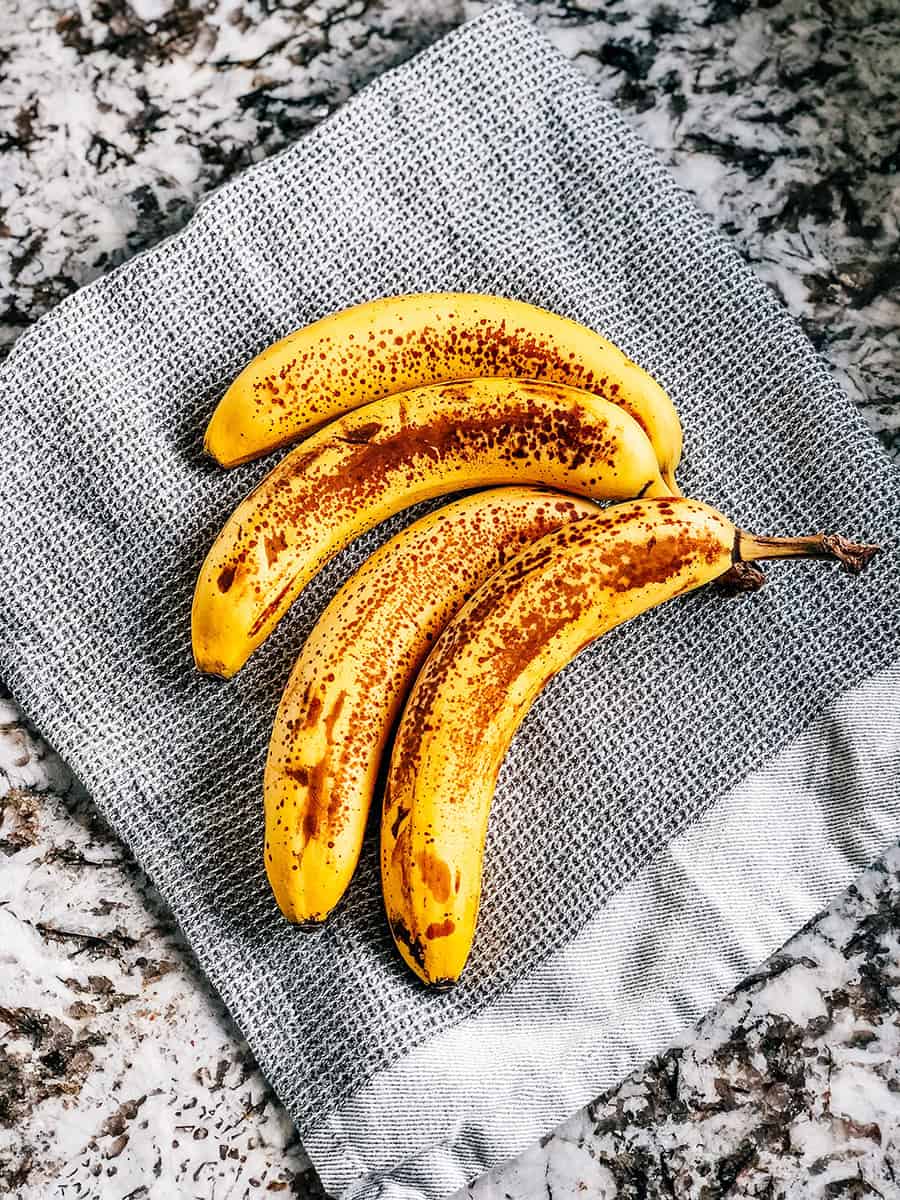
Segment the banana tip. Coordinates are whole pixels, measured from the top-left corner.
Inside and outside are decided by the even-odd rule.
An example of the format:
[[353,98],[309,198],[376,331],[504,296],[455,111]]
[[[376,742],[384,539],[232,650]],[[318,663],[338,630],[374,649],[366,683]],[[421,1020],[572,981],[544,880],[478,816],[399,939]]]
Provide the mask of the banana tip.
[[450,978],[437,978],[439,979],[425,981],[429,992],[440,994],[448,993],[454,989],[458,981]]
[[194,659],[194,667],[197,673],[206,677],[221,680],[227,680],[233,677],[235,670],[230,670],[220,663],[208,663],[200,661],[195,654]]
[[220,467],[227,468],[233,464],[229,461],[227,456],[223,457],[221,453],[215,446],[215,439],[209,426],[204,436],[202,446],[202,452],[204,457],[209,459],[216,463]]

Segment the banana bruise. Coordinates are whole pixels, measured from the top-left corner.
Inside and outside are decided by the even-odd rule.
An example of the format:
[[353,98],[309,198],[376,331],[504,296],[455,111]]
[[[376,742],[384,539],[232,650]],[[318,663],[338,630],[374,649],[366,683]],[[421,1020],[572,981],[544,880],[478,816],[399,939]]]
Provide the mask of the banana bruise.
[[290,676],[274,723],[265,773],[265,865],[272,890],[283,914],[291,921],[310,925],[324,920],[342,897],[356,869],[382,754],[400,707],[428,651],[451,616],[488,577],[531,542],[557,528],[601,511],[591,501],[533,488],[507,488],[470,495],[422,518],[382,546],[334,596],[309,636]]
[[487,295],[447,293],[411,295],[374,300],[326,317],[281,339],[252,360],[226,391],[208,425],[204,447],[222,466],[233,466],[291,442],[346,411],[408,388],[484,376],[530,378],[563,383],[589,390],[625,408],[645,430],[655,450],[664,477],[674,492],[674,473],[681,456],[682,430],[673,403],[661,385],[606,338],[571,320],[517,300]]
[[198,669],[230,678],[273,630],[303,588],[324,563],[356,537],[397,511],[423,500],[452,492],[505,484],[543,485],[596,499],[618,499],[669,494],[646,434],[625,410],[593,394],[562,385],[500,379],[481,379],[403,392],[360,408],[325,427],[288,454],[235,510],[212,547],[199,573],[192,610],[192,642]]
[[600,635],[644,611],[728,573],[735,562],[772,557],[836,557],[853,570],[861,567],[874,550],[826,537],[791,539],[752,538],[710,507],[688,499],[672,497],[623,504],[545,536],[492,576],[450,622],[419,674],[399,724],[391,758],[382,818],[382,883],[387,914],[397,947],[410,968],[426,983],[444,987],[459,978],[468,957],[476,928],[486,828],[498,772],[516,729],[544,684]]

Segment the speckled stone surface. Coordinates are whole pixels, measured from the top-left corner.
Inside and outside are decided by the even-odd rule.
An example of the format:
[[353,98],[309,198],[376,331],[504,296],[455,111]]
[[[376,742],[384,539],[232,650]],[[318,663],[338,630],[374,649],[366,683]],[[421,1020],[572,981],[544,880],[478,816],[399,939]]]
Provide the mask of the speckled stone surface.
[[[314,1195],[320,1189],[291,1128],[150,885],[10,700],[0,701],[0,1194],[19,1198]],[[0,13],[0,344],[5,345],[69,291],[183,225],[197,200],[228,176],[302,135],[367,81],[486,6],[447,0],[276,3],[272,0],[7,0]],[[797,316],[892,453],[900,453],[900,3],[691,0],[676,5],[642,0],[540,1],[522,6],[627,115]],[[536,1147],[471,1189],[482,1200],[516,1197],[854,1197],[900,1195],[900,848],[894,847],[857,885],[666,1053]]]

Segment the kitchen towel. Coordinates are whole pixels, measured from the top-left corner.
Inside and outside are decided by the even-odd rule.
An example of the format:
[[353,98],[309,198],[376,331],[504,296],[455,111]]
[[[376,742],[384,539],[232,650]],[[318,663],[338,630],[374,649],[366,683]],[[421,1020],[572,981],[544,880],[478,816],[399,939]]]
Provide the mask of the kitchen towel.
[[[884,780],[897,755],[899,478],[798,329],[612,108],[512,7],[496,8],[380,80],[301,142],[214,193],[182,233],[69,298],[21,338],[0,371],[4,435],[0,444],[0,674],[159,886],[293,1118],[328,1190],[347,1196],[440,1196],[531,1140],[664,1043],[811,914],[900,829],[900,800]],[[412,512],[359,540],[311,584],[275,635],[231,683],[200,677],[192,668],[188,617],[196,572],[224,517],[271,463],[222,472],[201,454],[204,424],[228,381],[253,354],[294,327],[355,302],[390,293],[455,289],[509,294],[566,313],[612,338],[667,386],[685,419],[684,489],[764,533],[834,530],[889,545],[862,580],[818,564],[774,565],[762,593],[729,601],[709,590],[673,603],[604,638],[547,688],[519,733],[503,770],[492,817],[479,936],[464,981],[449,995],[426,994],[400,963],[385,925],[372,837],[347,900],[322,932],[309,937],[281,920],[267,888],[261,857],[261,782],[267,739],[282,685],[305,634],[341,580]]]

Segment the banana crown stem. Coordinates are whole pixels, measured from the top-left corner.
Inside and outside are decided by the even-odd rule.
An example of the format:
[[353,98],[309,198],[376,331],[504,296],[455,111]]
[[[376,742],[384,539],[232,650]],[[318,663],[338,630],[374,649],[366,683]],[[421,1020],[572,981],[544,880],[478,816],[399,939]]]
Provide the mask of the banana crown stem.
[[854,574],[860,573],[880,550],[878,545],[854,543],[837,534],[821,534],[796,537],[773,537],[757,536],[738,529],[736,534],[733,558],[736,563],[747,563],[760,560],[802,557],[837,561],[846,570]]

